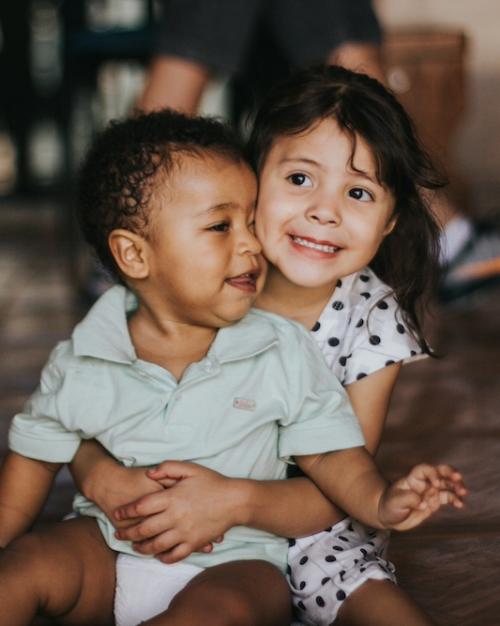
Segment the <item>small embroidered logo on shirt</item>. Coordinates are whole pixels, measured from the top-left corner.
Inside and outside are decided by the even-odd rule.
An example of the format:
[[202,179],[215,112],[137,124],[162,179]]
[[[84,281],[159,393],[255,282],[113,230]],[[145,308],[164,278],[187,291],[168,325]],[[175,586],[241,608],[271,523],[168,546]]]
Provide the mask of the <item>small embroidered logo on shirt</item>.
[[256,407],[256,402],[250,399],[238,397],[233,399],[233,407],[238,409],[250,411],[254,411]]

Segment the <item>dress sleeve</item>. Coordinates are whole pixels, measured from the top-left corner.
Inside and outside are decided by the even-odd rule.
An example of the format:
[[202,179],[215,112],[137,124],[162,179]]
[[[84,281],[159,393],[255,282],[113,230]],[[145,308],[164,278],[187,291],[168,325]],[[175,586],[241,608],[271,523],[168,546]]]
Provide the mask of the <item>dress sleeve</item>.
[[10,449],[21,455],[38,460],[62,463],[71,461],[79,446],[81,439],[77,433],[68,431],[60,421],[58,406],[58,394],[64,383],[64,374],[65,368],[63,364],[67,357],[67,341],[55,348],[42,372],[40,385],[25,405],[23,411],[15,416],[11,424],[8,437]]
[[351,320],[357,331],[351,344],[350,353],[343,356],[342,364],[344,368],[342,383],[348,385],[389,365],[399,362],[407,362],[425,357],[419,344],[403,321],[398,304],[392,295],[388,295],[369,310],[366,316]]
[[354,414],[347,395],[337,379],[326,365],[321,353],[310,336],[304,331],[300,344],[297,348],[296,356],[288,362],[289,379],[288,416],[280,422],[279,447],[279,456],[288,461],[291,456],[297,455],[316,454],[364,445],[364,439],[357,419]]

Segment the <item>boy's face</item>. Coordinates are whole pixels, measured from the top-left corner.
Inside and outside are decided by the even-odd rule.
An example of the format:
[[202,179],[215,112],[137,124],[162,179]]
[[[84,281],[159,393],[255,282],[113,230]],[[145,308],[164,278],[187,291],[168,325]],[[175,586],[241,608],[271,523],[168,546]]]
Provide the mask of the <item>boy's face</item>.
[[168,319],[190,324],[212,327],[221,327],[241,319],[249,310],[262,286],[264,279],[263,264],[260,258],[261,247],[254,235],[254,216],[257,186],[254,174],[246,164],[238,163],[216,156],[197,156],[179,155],[167,182],[157,184],[159,189],[154,195],[156,207],[152,213],[150,242],[150,266],[149,285],[159,297],[163,313]]
[[351,165],[352,139],[341,130],[335,121],[327,119],[303,134],[279,137],[273,144],[261,172],[256,227],[266,258],[292,283],[306,287],[330,287],[336,280],[363,268],[372,260],[385,236],[392,230],[394,223],[392,216],[395,202],[392,193],[377,182],[375,162],[368,146],[361,137],[356,136],[356,151]]

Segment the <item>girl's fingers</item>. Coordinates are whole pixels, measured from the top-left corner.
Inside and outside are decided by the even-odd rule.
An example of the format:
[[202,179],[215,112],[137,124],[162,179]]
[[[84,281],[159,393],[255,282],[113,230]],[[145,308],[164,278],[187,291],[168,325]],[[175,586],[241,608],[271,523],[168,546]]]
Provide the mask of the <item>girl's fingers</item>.
[[133,543],[133,549],[140,554],[147,555],[156,555],[169,552],[182,542],[179,533],[175,530],[168,530],[148,540]]
[[168,507],[169,496],[167,491],[159,491],[142,497],[131,503],[119,507],[114,511],[113,516],[116,520],[122,521],[122,520],[146,517],[166,510]]

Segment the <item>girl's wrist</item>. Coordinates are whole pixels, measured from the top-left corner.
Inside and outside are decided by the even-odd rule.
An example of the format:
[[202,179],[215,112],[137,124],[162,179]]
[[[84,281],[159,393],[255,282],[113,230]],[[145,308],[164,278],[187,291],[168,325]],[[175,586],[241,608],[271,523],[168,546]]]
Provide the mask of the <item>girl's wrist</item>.
[[255,500],[256,500],[256,482],[248,479],[234,479],[229,479],[230,500],[232,504],[230,514],[231,522],[229,527],[240,526],[251,526]]

